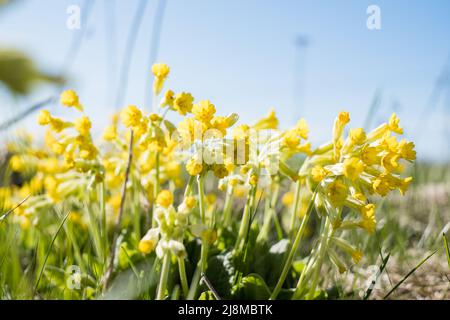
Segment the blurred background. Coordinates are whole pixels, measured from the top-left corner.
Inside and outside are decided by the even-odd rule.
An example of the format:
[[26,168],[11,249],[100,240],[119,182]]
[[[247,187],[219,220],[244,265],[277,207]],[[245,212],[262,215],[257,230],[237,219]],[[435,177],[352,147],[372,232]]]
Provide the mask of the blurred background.
[[[406,197],[395,195],[377,203],[379,222],[376,237],[354,239],[366,252],[367,265],[378,266],[385,252],[393,255],[380,289],[372,297],[379,298],[396,283],[412,275],[396,292],[396,299],[450,299],[449,265],[443,249],[443,234],[450,230],[450,41],[450,1],[446,0],[313,0],[188,0],[0,0],[0,187],[9,183],[5,173],[9,158],[4,141],[16,138],[17,129],[25,128],[39,139],[45,131],[36,124],[36,114],[42,107],[61,117],[73,118],[73,111],[58,105],[60,91],[70,88],[77,91],[88,115],[93,121],[94,133],[99,134],[109,121],[109,116],[131,103],[151,111],[152,85],[151,65],[155,62],[165,62],[172,68],[165,88],[191,92],[196,100],[209,99],[215,104],[219,114],[238,112],[241,123],[253,122],[274,106],[283,128],[291,126],[301,117],[305,117],[311,129],[310,139],[314,147],[331,139],[333,120],[339,111],[345,110],[351,113],[351,126],[369,130],[386,121],[393,111],[399,115],[407,139],[415,142],[419,161],[407,168],[415,180]],[[408,273],[435,249],[440,251],[418,272]],[[379,9],[379,29],[370,29],[367,24],[374,16],[373,8]],[[355,288],[355,282],[346,276],[341,287]],[[362,279],[366,279],[365,270],[354,271]]]
[[[172,67],[168,87],[176,91],[183,90],[191,92],[196,99],[210,99],[221,113],[238,112],[244,124],[266,114],[270,107],[275,107],[283,128],[292,125],[300,117],[305,117],[310,125],[313,146],[330,139],[333,119],[340,110],[350,110],[353,126],[375,127],[394,111],[400,116],[407,138],[416,141],[419,159],[423,161],[443,162],[449,159],[450,71],[450,2],[445,0],[349,1],[327,0],[314,1],[236,0],[127,0],[0,0],[0,124],[2,140],[12,137],[18,127],[24,127],[38,135],[44,131],[37,128],[34,112],[42,106],[63,117],[66,111],[51,100],[64,88],[73,88],[78,92],[89,116],[93,118],[97,132],[108,122],[110,114],[129,103],[151,108],[151,64],[158,60]],[[367,7],[374,4],[380,8],[381,30],[370,30],[366,24],[369,17]],[[68,24],[79,8],[80,28],[69,28]]]

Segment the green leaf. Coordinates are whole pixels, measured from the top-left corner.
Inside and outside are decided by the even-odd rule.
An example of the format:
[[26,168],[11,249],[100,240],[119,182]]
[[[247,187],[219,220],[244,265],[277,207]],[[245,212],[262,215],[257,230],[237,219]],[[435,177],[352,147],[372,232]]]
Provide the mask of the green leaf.
[[220,297],[229,297],[230,295],[231,287],[233,283],[234,275],[236,271],[232,261],[232,256],[231,251],[230,253],[222,254],[211,257],[208,262],[208,268],[206,272],[206,275],[213,286],[216,290]]
[[253,270],[264,278],[269,286],[275,285],[282,271],[283,263],[284,258],[289,247],[289,242],[287,239],[283,239],[273,244],[268,250],[267,246],[263,245],[257,246],[257,247],[254,253],[254,266]]
[[202,292],[198,300],[215,300],[215,298],[212,292],[210,291],[205,291],[203,292]]
[[235,299],[250,300],[265,300],[269,299],[271,293],[264,280],[260,275],[256,274],[251,274],[241,279],[240,283],[233,287],[233,295]]

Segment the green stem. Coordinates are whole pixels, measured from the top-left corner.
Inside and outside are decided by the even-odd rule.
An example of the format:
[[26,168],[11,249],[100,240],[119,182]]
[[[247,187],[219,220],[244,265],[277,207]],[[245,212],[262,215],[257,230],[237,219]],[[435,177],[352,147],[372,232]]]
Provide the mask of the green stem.
[[163,300],[165,296],[165,294],[170,267],[170,262],[171,256],[170,252],[166,252],[164,257],[161,271],[159,284],[158,287],[156,299],[159,300]]
[[201,219],[202,223],[205,224],[206,222],[205,208],[204,191],[204,177],[203,175],[199,175],[197,181],[198,179],[198,183],[199,203],[199,207]]
[[257,239],[257,242],[264,241],[266,241],[268,238],[270,227],[272,220],[272,216],[273,218],[276,214],[276,210],[275,209],[279,191],[279,185],[278,183],[274,183],[273,187],[274,189],[272,194],[272,198],[267,202],[269,206],[266,208],[265,213],[264,222],[260,232]]
[[153,202],[154,200],[153,207],[152,226],[152,227],[156,227],[156,219],[154,219],[154,214],[156,207],[156,200],[159,193],[160,185],[159,179],[160,173],[160,156],[159,152],[156,152],[155,159],[155,170],[154,189],[154,197]]
[[294,236],[294,233],[297,215],[299,207],[300,199],[301,183],[299,179],[296,183],[295,195],[294,200],[294,204],[292,208],[291,219],[290,227],[289,232],[289,238],[292,240]]
[[187,298],[189,293],[189,288],[186,273],[185,266],[185,262],[183,257],[179,257],[178,260],[179,271],[181,284],[184,297]]
[[223,227],[226,228],[230,225],[231,221],[231,212],[233,201],[233,195],[234,187],[230,185],[227,187],[227,191],[224,205],[223,214]]
[[328,241],[330,236],[330,225],[331,227],[330,219],[327,217],[319,248],[318,253],[318,258],[314,266],[312,285],[311,286],[308,294],[308,298],[311,299],[313,298],[315,293],[318,282],[321,269],[327,249],[328,245]]
[[311,200],[307,211],[303,219],[294,241],[284,265],[282,272],[276,286],[273,291],[271,297],[270,295],[270,300],[275,300],[281,290],[283,284],[291,267],[294,257],[299,245],[305,231],[314,202],[316,193],[314,193]]
[[241,242],[245,239],[247,234],[250,220],[251,209],[254,203],[254,201],[256,193],[256,187],[252,186],[251,190],[250,190],[244,210],[240,227],[237,239],[235,245],[235,252],[238,252],[241,246]]
[[207,259],[209,248],[209,244],[206,239],[203,239],[202,242],[201,252],[201,256],[199,265],[200,267],[201,273],[205,273],[207,268]]
[[[108,239],[107,227],[106,214],[106,192],[105,183],[103,180],[100,184],[100,201],[101,221],[101,233],[103,240],[103,250],[105,253],[105,258],[108,252],[108,244],[109,246]],[[106,259],[105,262],[106,264]]]

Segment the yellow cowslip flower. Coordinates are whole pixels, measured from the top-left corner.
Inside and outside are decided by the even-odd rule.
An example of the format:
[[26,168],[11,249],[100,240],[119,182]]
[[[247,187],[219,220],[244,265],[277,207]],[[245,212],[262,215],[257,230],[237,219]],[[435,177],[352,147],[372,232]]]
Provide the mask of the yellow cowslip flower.
[[83,111],[83,108],[79,101],[79,100],[78,96],[76,92],[72,90],[67,90],[61,93],[60,100],[61,104],[68,107],[73,107],[79,110],[79,111]]
[[367,165],[372,165],[380,163],[380,158],[378,155],[379,152],[377,148],[376,147],[364,146],[361,153],[360,157],[363,162]]
[[84,116],[75,120],[74,125],[75,128],[79,134],[85,136],[90,134],[90,130],[92,126],[90,119],[86,116]]
[[289,191],[285,193],[282,198],[282,204],[286,207],[291,207],[294,201],[294,193],[291,191]]
[[41,110],[37,118],[38,124],[42,126],[44,126],[50,124],[52,117],[49,111],[47,110]]
[[179,162],[175,161],[170,161],[164,164],[164,173],[166,174],[168,178],[173,179],[177,178],[180,176],[181,172],[181,167]]
[[162,108],[166,107],[173,108],[173,104],[175,99],[175,93],[171,90],[167,90],[165,93],[160,105]]
[[125,126],[129,128],[138,126],[142,119],[142,111],[139,109],[134,105],[128,105],[121,113],[121,118],[122,122]]
[[272,108],[267,116],[257,121],[252,127],[257,130],[272,129],[278,129],[279,123],[277,116],[276,118],[275,110]]
[[73,126],[73,124],[69,122],[66,122],[61,119],[54,117],[52,117],[50,121],[50,127],[54,132],[59,133],[65,129]]
[[150,253],[151,252],[155,249],[159,239],[159,233],[158,229],[154,228],[153,228],[148,231],[140,241],[138,245],[138,249],[141,253],[146,254]]
[[93,143],[88,141],[84,141],[82,144],[81,142],[79,146],[80,150],[80,157],[83,159],[87,160],[91,160],[95,159],[98,154],[98,150],[97,149]]
[[249,184],[252,186],[256,186],[258,183],[259,178],[258,177],[256,174],[252,174],[249,179]]
[[413,178],[411,177],[407,177],[401,180],[400,181],[398,188],[401,194],[404,195],[407,191],[411,182],[413,181]]
[[82,217],[80,213],[76,211],[71,211],[68,217],[68,220],[75,224],[81,224],[82,220]]
[[347,197],[348,193],[348,187],[340,181],[339,180],[335,180],[329,184],[328,185],[326,189],[326,194],[328,198],[334,206],[342,206],[344,203]]
[[211,206],[216,204],[217,202],[217,198],[216,194],[212,193],[210,193],[206,195],[205,199],[208,206]]
[[356,264],[359,263],[363,255],[363,252],[359,250],[354,250],[351,254],[353,260]]
[[216,111],[215,106],[208,100],[203,100],[193,106],[192,108],[192,112],[194,115],[196,120],[200,121],[204,123],[209,123],[210,121],[213,117]]
[[227,119],[227,117],[223,116],[214,116],[211,120],[209,127],[210,129],[214,129],[219,130],[223,138],[226,134],[226,131],[229,126]]
[[192,158],[188,160],[186,164],[186,169],[188,173],[192,176],[195,176],[201,173],[203,169],[203,165],[199,162]]
[[338,116],[335,120],[333,128],[333,140],[334,144],[336,144],[342,136],[345,125],[350,121],[350,117],[348,112],[344,111],[340,112]]
[[187,143],[191,143],[195,140],[202,140],[204,132],[207,130],[207,127],[204,123],[196,121],[195,120],[194,118],[185,118],[180,122],[178,126],[177,131],[179,133],[182,140]]
[[229,171],[228,170],[224,164],[215,164],[213,167],[213,172],[215,176],[219,179],[221,179],[229,175]]
[[197,201],[194,196],[189,196],[184,199],[184,203],[185,203],[187,208],[191,210],[196,206],[197,202]]
[[160,191],[157,197],[157,201],[156,199],[157,204],[163,207],[167,208],[172,205],[174,199],[173,196],[172,192],[171,192],[168,190],[164,190]]
[[389,129],[390,130],[398,134],[403,134],[403,130],[399,125],[400,120],[395,113],[393,113],[390,118],[388,123]]
[[300,144],[301,140],[297,133],[295,129],[291,130],[286,131],[283,137],[283,139],[282,144],[290,149],[294,149]]
[[329,173],[329,171],[319,165],[317,165],[311,169],[311,174],[313,181],[317,182],[321,182]]
[[364,206],[363,206],[361,210],[362,221],[360,223],[360,227],[366,230],[367,232],[372,233],[374,232],[376,227],[375,206],[374,204],[368,204]]
[[155,113],[151,113],[148,118],[150,118],[148,119],[152,122],[160,122],[162,118],[157,114]]
[[155,77],[153,87],[153,91],[157,96],[160,92],[168,75],[170,71],[170,69],[166,64],[162,63],[154,63],[152,67],[152,72]]
[[250,127],[247,125],[243,124],[238,126],[237,126],[234,128],[232,133],[235,140],[243,140],[248,138],[249,137],[249,133]]
[[400,141],[398,145],[398,152],[402,158],[408,161],[412,161],[416,159],[416,152],[414,149],[415,146],[413,142],[409,142],[403,139],[403,140]]
[[9,164],[11,168],[14,172],[21,172],[24,170],[25,166],[25,162],[24,162],[22,157],[18,155],[14,155],[10,158],[9,163]]
[[353,157],[352,158],[346,159],[343,164],[343,174],[348,178],[353,181],[357,180],[362,172],[364,171],[364,164],[359,158]]
[[294,130],[296,130],[297,135],[301,137],[301,138],[305,140],[308,139],[309,130],[308,125],[305,119],[304,120],[303,118],[299,120],[294,128]]
[[103,139],[107,141],[112,141],[116,139],[118,134],[116,125],[113,124],[106,127],[103,132]]
[[374,180],[372,184],[372,187],[374,191],[378,194],[382,196],[386,196],[390,191],[391,189],[387,179],[385,175],[381,175],[375,179]]
[[182,92],[178,94],[177,94],[174,99],[172,104],[174,109],[181,115],[183,115],[183,116],[192,111],[194,98],[193,97],[190,93]]
[[358,145],[359,145],[363,144],[366,140],[366,135],[364,129],[360,128],[353,128],[355,129],[350,129],[349,134],[349,138],[351,142],[351,144]]
[[381,164],[387,172],[393,172],[399,169],[399,165],[398,161],[400,160],[400,156],[396,154],[392,153],[389,153],[384,156],[383,156],[381,160]]

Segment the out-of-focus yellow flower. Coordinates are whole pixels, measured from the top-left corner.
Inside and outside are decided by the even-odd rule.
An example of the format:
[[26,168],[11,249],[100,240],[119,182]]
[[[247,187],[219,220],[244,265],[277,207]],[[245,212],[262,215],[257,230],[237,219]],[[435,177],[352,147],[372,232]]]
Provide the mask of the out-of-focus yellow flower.
[[79,101],[79,98],[76,92],[72,90],[66,90],[61,94],[60,99],[61,104],[68,107],[73,107],[79,110],[79,111],[83,111],[83,108]]
[[351,255],[353,260],[356,264],[359,263],[363,255],[363,252],[359,250],[354,250]]
[[364,165],[362,161],[355,157],[351,157],[353,158],[346,159],[343,164],[343,174],[348,178],[353,181],[357,180],[364,169]]
[[257,175],[256,174],[252,174],[249,179],[249,184],[252,186],[256,186],[258,184],[258,180],[259,180]]
[[50,124],[52,118],[50,112],[47,110],[41,110],[38,116],[37,120],[39,125],[43,125],[42,126]]
[[18,155],[14,155],[10,158],[9,162],[11,169],[15,172],[21,172],[24,170],[25,166],[25,164],[22,157]]
[[122,123],[128,128],[137,126],[140,124],[142,117],[142,111],[139,109],[134,105],[129,105],[122,111],[121,116]]
[[272,108],[267,116],[257,121],[253,126],[253,128],[257,130],[272,129],[278,129],[279,123],[279,121],[277,117],[276,118],[275,110]]
[[243,140],[249,137],[249,132],[250,128],[248,125],[242,124],[244,125],[239,125],[234,128],[233,131],[233,138],[237,140]]
[[208,100],[203,100],[193,106],[192,111],[195,117],[195,119],[204,123],[209,123],[210,121],[213,117],[216,111],[215,106]]
[[166,107],[173,108],[173,104],[175,99],[175,93],[171,90],[167,90],[165,93],[163,98],[161,102],[161,107]]
[[328,174],[329,172],[321,166],[319,165],[317,165],[311,169],[311,174],[313,181],[317,182],[321,182]]
[[107,141],[111,141],[116,139],[117,137],[118,132],[117,131],[117,127],[114,125],[108,125],[104,130],[103,135],[103,139]]
[[159,239],[159,233],[157,229],[153,228],[152,227],[140,241],[138,245],[138,249],[141,253],[145,254],[149,254],[151,252],[155,249]]
[[76,118],[74,125],[79,134],[84,136],[89,135],[92,125],[90,120],[87,116],[83,116],[77,119]]
[[394,132],[398,134],[403,134],[403,130],[399,125],[400,120],[395,113],[393,113],[390,118],[389,121],[388,126],[389,124],[389,129]]
[[193,107],[193,103],[194,99],[190,93],[182,92],[175,96],[175,98],[173,101],[173,107],[179,114],[184,116],[185,115],[189,112],[191,112]]
[[213,171],[215,176],[219,179],[221,179],[227,176],[228,176],[229,172],[225,165],[221,164],[217,164],[213,166]]
[[349,131],[349,138],[351,142],[351,144],[360,145],[364,143],[366,139],[366,135],[364,130],[361,128],[354,128]]
[[163,207],[167,208],[172,205],[173,201],[173,193],[168,190],[162,190],[158,195],[156,200],[157,204]]
[[152,72],[155,77],[153,86],[153,90],[156,95],[158,95],[162,89],[162,88],[167,77],[170,71],[170,69],[166,64],[162,63],[154,63],[152,67]]
[[188,173],[192,176],[195,176],[201,173],[203,169],[203,165],[199,162],[196,160],[191,158],[191,159],[188,160],[186,164],[186,169]]
[[291,191],[289,191],[284,194],[282,198],[282,204],[286,207],[291,207],[294,201],[294,193]]
[[329,184],[326,189],[328,198],[329,198],[333,205],[338,206],[342,206],[344,203],[347,197],[348,193],[348,188],[345,184],[338,180],[335,180]]

